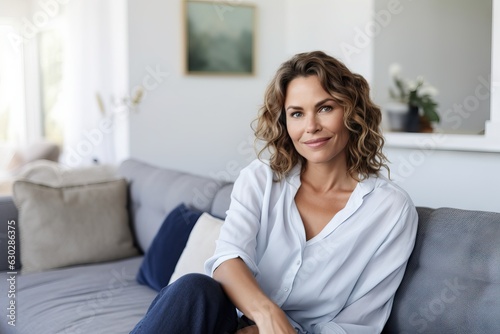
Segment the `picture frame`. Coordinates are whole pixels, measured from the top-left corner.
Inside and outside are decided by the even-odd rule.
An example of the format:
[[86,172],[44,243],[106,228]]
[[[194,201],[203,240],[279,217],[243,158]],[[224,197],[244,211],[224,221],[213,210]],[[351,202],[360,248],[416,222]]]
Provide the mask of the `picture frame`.
[[255,74],[255,32],[256,10],[255,5],[243,4],[238,1],[216,1],[184,0],[184,18],[185,44],[184,49],[185,73],[189,75],[226,75],[251,76]]

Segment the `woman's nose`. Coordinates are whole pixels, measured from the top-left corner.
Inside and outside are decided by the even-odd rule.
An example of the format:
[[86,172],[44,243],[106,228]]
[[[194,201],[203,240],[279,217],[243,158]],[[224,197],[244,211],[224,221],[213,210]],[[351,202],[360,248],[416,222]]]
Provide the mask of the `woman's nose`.
[[306,128],[306,132],[309,133],[315,133],[321,130],[321,127],[316,115],[312,115],[307,118]]

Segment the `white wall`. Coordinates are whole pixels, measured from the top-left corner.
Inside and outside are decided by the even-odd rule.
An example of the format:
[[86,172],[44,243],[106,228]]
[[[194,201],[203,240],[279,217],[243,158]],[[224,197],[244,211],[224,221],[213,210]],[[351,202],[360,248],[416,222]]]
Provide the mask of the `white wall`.
[[500,190],[500,178],[497,173],[500,169],[500,153],[490,153],[449,151],[414,149],[406,149],[386,148],[385,152],[390,161],[391,178],[409,193],[416,205],[432,207],[454,207],[464,209],[500,212],[500,198],[498,194]]
[[2,0],[0,3],[0,16],[6,18],[4,17],[8,17],[13,19],[18,20],[22,17],[26,16],[29,5],[27,1],[11,0]]
[[[294,53],[314,49],[322,49],[344,60],[348,67],[372,80],[372,42],[364,40],[363,32],[374,24],[371,0],[341,1],[316,0],[310,1],[282,0],[268,1],[262,0],[250,1],[256,5],[258,18],[257,43],[257,75],[248,78],[212,77],[190,77],[183,74],[181,48],[183,44],[181,1],[129,0],[129,69],[131,86],[140,84],[152,68],[169,73],[168,77],[161,79],[157,88],[149,92],[141,106],[139,113],[130,115],[130,152],[132,157],[157,165],[225,179],[234,179],[240,169],[253,158],[250,123],[254,118],[261,103],[265,87],[280,63]],[[430,151],[425,154],[425,162],[415,165],[413,171],[404,180],[395,178],[398,183],[410,193],[416,204],[434,207],[445,206],[496,211],[500,211],[497,193],[500,188],[500,178],[494,174],[500,169],[500,154]],[[394,175],[404,170],[405,159],[410,159],[414,150],[386,148]]]
[[[130,118],[130,148],[131,156],[162,166],[184,170],[203,175],[215,175],[235,179],[239,170],[254,158],[251,124],[262,102],[265,88],[280,64],[296,52],[317,49],[333,52],[338,49],[340,42],[354,34],[353,29],[341,30],[342,25],[360,22],[360,14],[355,14],[356,3],[362,0],[347,4],[338,0],[330,1],[299,2],[294,0],[250,1],[257,7],[256,75],[252,77],[200,77],[184,75],[182,67],[183,27],[181,1],[171,1],[151,0],[147,1],[131,0],[129,4],[129,38],[130,82],[132,86],[140,84],[148,74],[149,69],[158,69],[162,72],[168,72],[168,77],[162,79],[157,88],[149,92],[141,106],[139,114],[132,114]],[[364,61],[358,61],[358,65],[366,74],[371,72],[366,66],[371,63],[366,56]],[[296,44],[296,34],[303,33],[307,44]],[[329,17],[326,7],[336,12],[335,17]],[[317,26],[309,26],[309,20],[317,21]]]
[[366,0],[353,0],[349,1],[331,0],[314,0],[304,1],[288,0],[287,5],[286,19],[287,25],[286,33],[287,49],[287,54],[291,56],[296,53],[320,49],[341,60],[354,72],[360,73],[369,81],[371,81],[373,70],[372,66],[373,42],[368,38],[362,41],[366,26],[374,22],[372,15],[373,9],[372,1]]
[[[182,48],[184,44],[183,37],[182,1],[172,1],[152,0],[145,1],[131,0],[129,4],[129,37],[130,85],[141,84],[152,70],[168,72],[168,76],[162,75],[156,88],[148,92],[140,107],[140,112],[130,116],[130,150],[133,157],[159,165],[188,171],[199,174],[207,175],[227,170],[226,164],[231,163],[229,170],[239,169],[253,159],[252,142],[249,137],[252,133],[250,126],[262,101],[263,92],[275,68],[285,59],[284,22],[284,1],[252,1],[257,7],[256,75],[252,77],[233,77],[187,76],[183,74]],[[236,171],[231,173],[233,178],[237,175]]]

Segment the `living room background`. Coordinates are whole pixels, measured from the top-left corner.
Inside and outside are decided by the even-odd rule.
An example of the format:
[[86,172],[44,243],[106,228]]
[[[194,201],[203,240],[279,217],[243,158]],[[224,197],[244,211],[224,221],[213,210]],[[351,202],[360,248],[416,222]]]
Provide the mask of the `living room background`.
[[[104,60],[89,70],[97,71],[99,80],[84,88],[90,98],[80,101],[80,113],[72,115],[73,122],[83,124],[91,114],[98,119],[99,107],[94,94],[100,92],[109,111],[109,97],[113,94],[134,94],[134,88],[147,82],[149,86],[136,112],[129,112],[124,115],[118,128],[113,133],[114,157],[101,162],[120,161],[129,156],[157,165],[220,178],[235,180],[239,170],[254,158],[251,124],[262,102],[264,90],[279,64],[297,52],[321,49],[343,60],[348,67],[366,77],[370,82],[373,78],[373,45],[370,41],[346,58],[346,43],[352,43],[369,22],[374,22],[373,3],[369,0],[342,1],[332,0],[299,1],[293,0],[254,0],[246,2],[256,6],[256,75],[249,77],[207,76],[185,76],[183,65],[183,1],[140,0],[113,0],[101,1],[87,0],[85,6],[96,6],[102,15],[88,15],[84,27],[98,35],[103,27],[103,9],[114,18],[115,26],[124,28],[111,38],[86,41],[88,48],[102,47],[92,58]],[[433,207],[448,206],[461,208],[496,211],[500,210],[496,195],[500,188],[500,178],[491,174],[500,169],[500,149],[442,149],[440,140],[454,141],[449,138],[424,137],[420,145],[405,147],[389,144],[386,149],[394,179],[410,193],[416,205]],[[31,19],[33,14],[40,10],[40,4],[58,0],[24,1],[32,7],[27,12],[10,14]],[[492,103],[491,120],[498,129],[500,109],[498,104]],[[230,6],[242,1],[220,1],[213,5]],[[497,24],[493,31],[493,39],[499,40],[500,30]],[[495,17],[500,17],[498,1],[494,0]],[[498,65],[493,67],[493,80],[499,76]],[[396,1],[403,8],[410,5],[410,1]],[[82,140],[77,135],[75,143],[66,147],[73,148]],[[0,17],[7,14],[0,4]],[[27,103],[33,103],[33,98],[26,98]],[[99,144],[95,150],[102,150],[103,146]],[[68,2],[73,5],[82,0]],[[110,48],[118,52],[109,54]],[[34,133],[28,128],[25,133]],[[82,86],[90,82],[81,81]],[[27,78],[28,84],[34,78]]]
[[[257,8],[257,68],[255,77],[246,78],[184,76],[182,56],[183,37],[182,32],[182,3],[151,0],[146,7],[142,1],[132,0],[129,4],[129,55],[130,83],[140,82],[148,65],[158,65],[171,75],[141,106],[144,112],[132,115],[130,126],[130,152],[132,156],[163,166],[187,170],[196,174],[235,178],[236,171],[251,159],[251,130],[249,126],[261,103],[265,87],[279,64],[294,53],[315,49],[321,49],[341,58],[353,70],[372,80],[372,46],[371,42],[347,60],[341,48],[342,43],[352,43],[358,28],[362,28],[373,19],[372,0],[341,1],[319,0],[305,2],[288,0],[270,1],[251,1]],[[429,150],[416,147],[410,148],[387,147],[386,152],[390,160],[394,179],[409,192],[417,205],[434,207],[445,206],[496,211],[500,210],[496,195],[500,188],[500,178],[491,175],[493,171],[500,169],[500,153],[447,150]],[[402,6],[409,5],[407,1],[399,1]]]

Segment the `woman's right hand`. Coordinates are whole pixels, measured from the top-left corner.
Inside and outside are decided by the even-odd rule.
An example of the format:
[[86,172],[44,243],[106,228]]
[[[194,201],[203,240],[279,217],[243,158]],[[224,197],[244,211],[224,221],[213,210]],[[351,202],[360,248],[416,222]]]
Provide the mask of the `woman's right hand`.
[[237,308],[250,319],[254,321],[257,325],[259,334],[296,334],[296,332],[290,324],[283,310],[277,305],[263,292],[247,266],[241,258],[235,258],[223,262],[214,272],[213,276],[222,286],[229,298]]
[[259,334],[297,334],[296,330],[292,327],[287,318],[283,310],[280,309],[276,304],[267,309],[254,315],[254,320],[259,330]]

